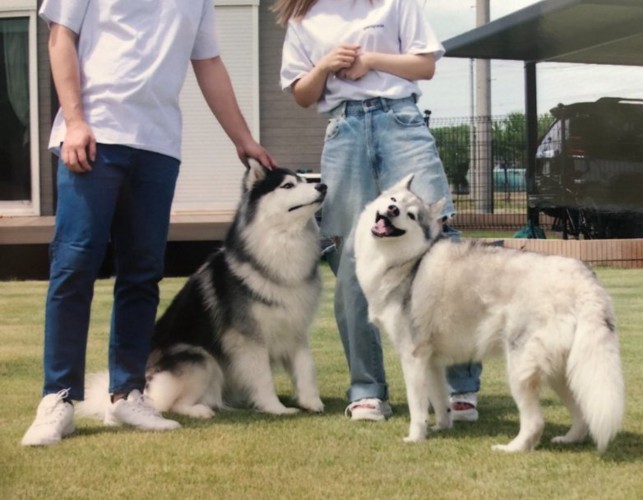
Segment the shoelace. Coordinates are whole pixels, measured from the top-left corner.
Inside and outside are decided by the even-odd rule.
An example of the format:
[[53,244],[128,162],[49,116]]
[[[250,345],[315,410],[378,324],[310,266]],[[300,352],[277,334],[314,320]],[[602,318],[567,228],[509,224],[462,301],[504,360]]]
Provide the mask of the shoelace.
[[61,400],[66,398],[69,396],[70,388],[66,388],[68,389],[63,389],[56,393],[56,396]]
[[54,421],[61,416],[65,409],[64,404],[60,404],[64,399],[68,397],[70,389],[68,388],[59,391],[55,394],[56,400],[51,404],[44,408],[43,416],[45,415],[50,419],[46,422],[49,423]]

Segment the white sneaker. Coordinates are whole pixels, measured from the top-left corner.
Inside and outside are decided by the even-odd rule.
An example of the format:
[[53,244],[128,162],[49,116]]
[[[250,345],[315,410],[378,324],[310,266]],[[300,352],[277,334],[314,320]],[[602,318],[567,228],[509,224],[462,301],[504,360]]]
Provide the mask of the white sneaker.
[[450,398],[451,417],[452,421],[464,421],[473,422],[477,421],[479,416],[477,408],[477,393],[473,392],[472,393],[452,394]]
[[392,415],[392,410],[388,402],[375,398],[366,398],[350,403],[345,411],[345,415],[349,417],[353,420],[384,421]]
[[105,425],[114,426],[123,424],[130,425],[139,429],[154,431],[173,430],[181,427],[178,422],[164,418],[146,399],[142,393],[138,390],[132,390],[129,394],[126,399],[121,399],[112,404],[108,405],[104,420]]
[[70,403],[62,400],[68,397],[69,389],[65,389],[53,394],[47,394],[41,401],[37,409],[36,418],[23,437],[21,443],[24,446],[45,446],[52,445],[60,441],[64,437],[69,435],[75,431],[73,418],[74,414],[74,406]]

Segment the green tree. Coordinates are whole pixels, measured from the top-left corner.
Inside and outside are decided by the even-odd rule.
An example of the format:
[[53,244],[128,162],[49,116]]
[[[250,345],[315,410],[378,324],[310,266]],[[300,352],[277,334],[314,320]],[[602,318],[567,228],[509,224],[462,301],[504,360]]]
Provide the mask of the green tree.
[[[468,119],[460,120],[454,124],[454,120],[444,120],[438,119],[431,122],[431,131],[434,136],[449,181],[456,193],[465,191],[468,187],[467,175],[470,165],[470,123]],[[526,115],[520,112],[514,112],[502,117],[492,119],[492,153],[494,166],[503,166],[509,168],[526,168],[527,156]],[[553,116],[549,113],[538,116],[538,138],[542,137],[554,121]]]
[[[527,146],[526,117],[524,113],[517,112],[513,112],[502,118],[493,121],[492,146],[494,165],[502,166],[512,168],[526,168],[527,162]],[[547,113],[538,117],[538,138],[542,137],[554,120],[551,114]]]
[[469,166],[469,134],[470,128],[468,124],[440,127],[431,130],[436,140],[436,144],[449,182],[457,192],[468,189],[467,173]]

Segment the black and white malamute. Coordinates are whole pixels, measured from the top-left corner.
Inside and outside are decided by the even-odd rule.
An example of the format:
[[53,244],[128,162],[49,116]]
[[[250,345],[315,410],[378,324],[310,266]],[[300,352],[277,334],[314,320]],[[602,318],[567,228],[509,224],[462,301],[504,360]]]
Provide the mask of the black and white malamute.
[[309,346],[308,331],[317,308],[321,285],[318,268],[320,255],[319,234],[314,215],[325,199],[326,185],[308,183],[292,171],[280,168],[268,170],[254,162],[243,180],[243,193],[234,220],[221,249],[215,252],[190,278],[158,321],[152,341],[152,351],[148,361],[146,393],[159,411],[171,411],[195,417],[208,418],[214,414],[214,409],[229,405],[247,404],[265,413],[284,414],[298,411],[282,404],[276,394],[272,372],[273,365],[282,365],[292,377],[298,407],[314,412],[323,412],[316,381],[315,367]]
[[468,242],[458,243],[442,236],[441,224],[438,220],[441,204],[427,205],[410,190],[412,176],[406,178],[366,207],[360,217],[356,230],[356,272],[367,299],[370,319],[389,335],[399,353],[404,376],[411,419],[407,441],[425,440],[429,404],[434,408],[437,430],[450,427],[445,369],[448,365],[482,359],[495,351],[505,354],[511,391],[520,413],[520,432],[510,443],[493,447],[508,452],[530,450],[539,443],[544,424],[539,402],[540,384],[548,382],[572,414],[572,426],[565,435],[554,438],[557,443],[575,443],[591,434],[601,453],[619,430],[624,412],[624,388],[614,316],[610,297],[591,271],[581,261],[557,256],[547,256]]

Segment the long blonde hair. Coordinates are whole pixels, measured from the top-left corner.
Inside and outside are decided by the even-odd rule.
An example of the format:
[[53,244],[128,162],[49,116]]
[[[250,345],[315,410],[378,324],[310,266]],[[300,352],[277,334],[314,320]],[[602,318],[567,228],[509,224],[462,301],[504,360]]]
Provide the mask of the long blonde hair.
[[[318,1],[316,0],[276,0],[270,9],[270,10],[276,14],[276,22],[281,26],[286,26],[288,22],[291,18],[301,18],[305,16],[313,5]],[[370,1],[372,4],[372,0],[368,0]]]
[[281,26],[286,26],[288,22],[291,18],[301,18],[307,13],[317,0],[276,0],[270,10],[276,14],[276,21]]

